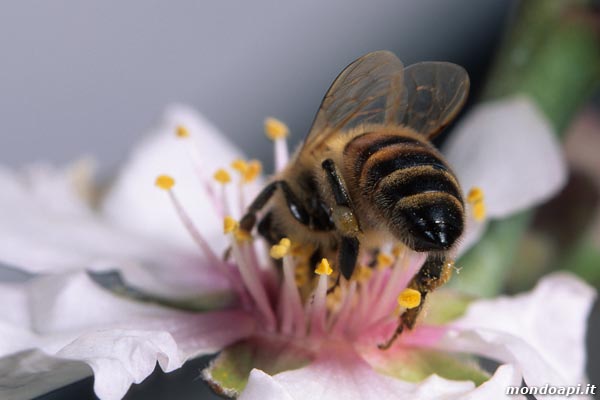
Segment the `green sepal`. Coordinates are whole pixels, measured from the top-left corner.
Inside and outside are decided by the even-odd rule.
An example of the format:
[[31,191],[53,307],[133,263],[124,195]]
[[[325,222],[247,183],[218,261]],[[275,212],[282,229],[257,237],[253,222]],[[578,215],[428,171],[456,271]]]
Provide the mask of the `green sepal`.
[[490,379],[490,374],[482,369],[475,358],[464,355],[447,353],[431,350],[419,350],[396,348],[389,357],[377,357],[378,363],[373,367],[380,373],[386,375],[405,381],[419,383],[433,374],[449,380],[468,381],[472,381],[478,386]]
[[307,350],[296,345],[290,340],[273,337],[266,338],[262,337],[254,337],[236,343],[223,350],[203,372],[203,377],[213,389],[218,394],[230,397],[235,397],[241,393],[247,384],[250,372],[255,368],[262,370],[270,375],[289,370],[300,368],[309,364],[311,360],[311,355]]
[[426,305],[426,309],[422,322],[427,325],[443,325],[459,318],[465,313],[469,305],[476,297],[450,289],[445,288],[428,294]]

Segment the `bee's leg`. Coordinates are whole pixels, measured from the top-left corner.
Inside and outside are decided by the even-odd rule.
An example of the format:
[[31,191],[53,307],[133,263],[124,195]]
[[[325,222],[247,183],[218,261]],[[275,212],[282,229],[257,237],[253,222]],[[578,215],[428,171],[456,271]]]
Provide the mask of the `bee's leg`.
[[328,181],[331,187],[332,191],[336,204],[336,205],[351,208],[351,203],[349,195],[342,178],[340,174],[338,173],[337,168],[333,160],[327,159],[322,162],[322,167],[327,175]]
[[271,212],[269,212],[260,220],[257,226],[257,230],[260,235],[267,240],[267,241],[271,246],[279,242],[284,236],[281,232],[277,231],[273,225],[273,216]]
[[256,213],[262,209],[271,198],[275,192],[278,186],[278,180],[270,183],[266,186],[263,189],[256,197],[250,205],[247,212],[240,221],[240,228],[250,233],[256,223]]
[[359,252],[359,242],[357,238],[353,237],[342,237],[341,241],[341,245],[339,251],[339,267],[342,275],[349,281],[355,269],[356,264]]
[[360,230],[358,222],[355,216],[347,189],[341,175],[340,175],[334,162],[330,159],[327,159],[322,162],[322,167],[326,174],[337,206],[334,210],[333,216],[334,222],[338,230],[342,233],[341,244],[339,251],[339,267],[342,274],[345,278],[349,280],[355,268],[359,250],[359,242],[356,236]]
[[452,269],[451,264],[447,262],[446,258],[435,255],[429,255],[425,263],[410,283],[409,287],[419,291],[421,295],[421,302],[417,307],[407,310],[401,315],[399,324],[396,330],[390,339],[377,347],[383,350],[388,349],[393,343],[398,336],[402,333],[404,329],[412,330],[417,321],[418,317],[424,306],[425,301],[428,294],[448,281],[450,277]]
[[258,195],[250,205],[247,212],[242,218],[240,222],[240,228],[246,231],[250,232],[256,223],[256,213],[262,209],[272,197],[276,189],[279,188],[283,191],[290,213],[300,222],[305,225],[309,225],[309,215],[305,208],[300,201],[292,191],[287,182],[283,181],[273,181],[266,186]]

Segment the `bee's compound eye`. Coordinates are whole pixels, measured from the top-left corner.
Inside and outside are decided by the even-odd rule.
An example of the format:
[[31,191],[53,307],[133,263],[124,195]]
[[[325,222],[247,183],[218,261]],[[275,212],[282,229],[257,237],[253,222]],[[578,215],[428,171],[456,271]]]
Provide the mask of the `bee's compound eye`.
[[461,210],[451,203],[436,203],[404,209],[402,213],[413,242],[414,250],[422,251],[449,250],[463,231],[463,220]]

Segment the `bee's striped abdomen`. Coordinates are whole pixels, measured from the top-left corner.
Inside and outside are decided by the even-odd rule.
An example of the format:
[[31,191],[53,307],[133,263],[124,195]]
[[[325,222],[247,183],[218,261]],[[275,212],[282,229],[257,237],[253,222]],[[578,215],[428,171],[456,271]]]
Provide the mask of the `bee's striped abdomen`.
[[462,233],[464,208],[460,187],[455,177],[442,157],[429,143],[410,137],[380,133],[366,133],[355,138],[346,145],[345,156],[352,158],[354,179],[362,196],[369,198],[379,214],[385,217],[391,232],[418,251],[443,250],[450,248]]

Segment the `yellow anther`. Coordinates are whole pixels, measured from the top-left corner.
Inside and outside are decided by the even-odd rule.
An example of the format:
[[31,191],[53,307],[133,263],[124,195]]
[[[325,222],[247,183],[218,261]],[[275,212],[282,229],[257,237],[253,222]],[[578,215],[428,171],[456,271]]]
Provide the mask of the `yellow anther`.
[[372,269],[367,266],[363,265],[360,265],[357,269],[356,279],[360,282],[364,282],[368,281],[371,277],[373,272]]
[[481,201],[474,204],[473,205],[473,216],[476,221],[480,222],[484,220],[486,216],[486,211],[485,202]]
[[178,125],[175,132],[177,137],[182,138],[186,138],[190,136],[189,130],[184,126],[182,125]]
[[174,186],[175,182],[175,181],[171,176],[165,175],[161,175],[157,177],[155,181],[155,185],[161,189],[165,190],[169,190]]
[[486,209],[484,201],[484,194],[482,189],[478,187],[473,187],[469,192],[467,196],[467,202],[472,205],[473,215],[474,219],[479,222],[484,220],[486,216]]
[[388,255],[384,253],[378,253],[376,259],[378,268],[385,268],[391,266],[393,262],[393,259]]
[[238,223],[235,219],[230,216],[226,216],[224,219],[223,226],[224,233],[226,234],[234,232],[238,229],[239,224]]
[[404,249],[404,247],[400,245],[397,245],[392,248],[392,255],[396,258],[398,258],[402,253]]
[[326,275],[330,276],[333,271],[327,259],[323,258],[315,270],[315,273],[319,275]]
[[251,239],[252,237],[250,233],[242,229],[237,229],[233,232],[236,240],[239,242],[247,241]]
[[407,309],[411,309],[416,307],[420,305],[421,301],[421,293],[414,289],[408,288],[403,290],[398,297],[398,304],[402,307]]
[[291,242],[289,238],[282,238],[279,243],[279,245],[286,247],[289,249],[291,246]]
[[252,160],[246,164],[246,167],[244,172],[242,173],[244,182],[251,182],[257,178],[260,174],[262,171],[262,164],[257,160]]
[[230,182],[231,181],[231,177],[229,173],[224,169],[218,169],[213,176],[216,181],[222,184],[225,184]]
[[485,200],[484,199],[484,193],[482,189],[478,187],[472,187],[467,196],[467,202],[471,203],[471,204]]
[[245,161],[241,159],[236,159],[236,160],[232,162],[231,167],[238,172],[243,175],[246,171],[248,168],[248,163]]
[[275,259],[280,259],[287,255],[288,254],[290,249],[289,246],[286,246],[279,244],[275,245],[273,245],[270,250],[270,256]]
[[264,126],[266,136],[271,140],[275,140],[287,137],[289,133],[289,130],[286,124],[279,120],[271,117],[265,119]]

